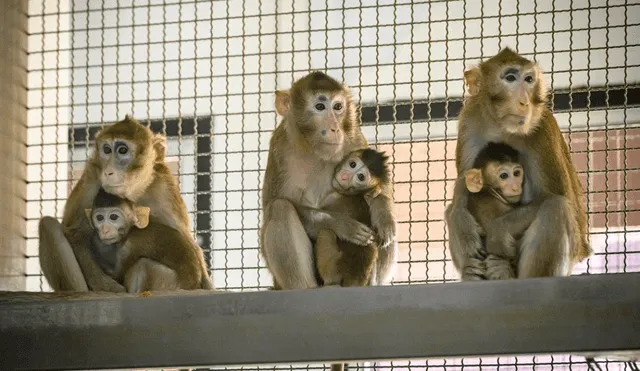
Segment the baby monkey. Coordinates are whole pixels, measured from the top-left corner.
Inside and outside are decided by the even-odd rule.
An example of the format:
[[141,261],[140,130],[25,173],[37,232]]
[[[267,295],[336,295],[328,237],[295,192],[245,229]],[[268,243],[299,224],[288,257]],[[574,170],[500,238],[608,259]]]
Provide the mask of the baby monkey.
[[[369,208],[370,202],[381,193],[380,185],[388,181],[389,175],[387,164],[388,157],[384,153],[368,148],[351,151],[335,168],[332,180],[333,191],[325,200],[323,209],[343,213],[368,226],[372,226]],[[333,285],[350,286],[367,286],[374,279],[376,262],[378,255],[378,242],[374,241],[365,246],[361,246],[342,240],[338,241],[334,232],[329,229],[323,228],[318,230],[315,248],[317,268],[325,286]]]
[[[468,200],[468,210],[484,230],[489,223],[496,218],[501,216],[519,205],[523,191],[524,169],[520,162],[518,152],[510,146],[502,143],[489,142],[479,153],[471,169],[467,170],[464,174],[467,189],[471,193]],[[509,251],[488,251],[491,259],[501,258],[509,260],[515,260],[517,253],[513,241],[508,245],[514,248]],[[512,239],[519,238],[527,226],[523,226],[522,230],[510,231]],[[492,236],[485,236],[486,240]]]
[[84,209],[95,231],[91,243],[91,250],[95,260],[103,270],[126,288],[128,292],[140,292],[150,290],[201,289],[213,289],[212,284],[208,275],[201,250],[190,237],[175,229],[157,222],[150,214],[150,207],[135,205],[130,201],[108,193],[101,188],[95,198],[92,209]]

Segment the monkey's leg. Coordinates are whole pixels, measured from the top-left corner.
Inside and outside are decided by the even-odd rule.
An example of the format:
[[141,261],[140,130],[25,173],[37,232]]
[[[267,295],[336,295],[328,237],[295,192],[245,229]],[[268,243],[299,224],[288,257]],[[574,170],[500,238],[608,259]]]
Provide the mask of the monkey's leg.
[[486,268],[484,260],[486,253],[480,237],[480,227],[468,211],[452,203],[447,208],[445,212],[445,217],[449,238],[449,249],[452,255],[452,260],[461,277],[461,281],[480,280],[485,279]]
[[322,229],[318,231],[315,247],[315,254],[318,271],[324,282],[324,286],[335,285],[339,285],[342,278],[338,270],[338,263],[342,255],[343,255],[337,244],[337,238],[334,232],[327,229]]
[[39,223],[39,258],[42,271],[45,277],[54,291],[89,291],[87,284],[72,248],[63,233],[61,224],[55,218],[46,216],[41,219]]
[[555,195],[546,199],[541,205],[533,221],[521,240],[521,251],[518,266],[518,278],[554,276],[565,276],[571,274],[570,243],[569,235],[572,235],[569,230],[572,225],[568,217],[572,215],[570,206],[564,197]]
[[153,260],[146,258],[141,258],[127,271],[124,277],[124,284],[128,293],[138,293],[144,291],[175,290],[180,288],[176,272],[170,268]]
[[277,282],[279,287],[283,289],[296,289],[317,288],[318,284],[315,277],[315,270],[312,244],[300,220],[293,204],[283,199],[276,199],[270,205],[265,220],[263,243],[263,249],[270,271]]

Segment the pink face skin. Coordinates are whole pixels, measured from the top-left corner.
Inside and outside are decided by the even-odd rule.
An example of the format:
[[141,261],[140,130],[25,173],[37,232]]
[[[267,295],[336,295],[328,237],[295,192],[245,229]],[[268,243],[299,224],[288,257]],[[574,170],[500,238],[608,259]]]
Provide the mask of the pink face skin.
[[496,175],[498,184],[496,188],[498,188],[505,199],[510,202],[513,203],[519,202],[522,194],[523,175],[524,175],[523,167],[519,164],[511,163],[504,163],[497,165],[491,165],[492,169],[489,169],[491,173]]

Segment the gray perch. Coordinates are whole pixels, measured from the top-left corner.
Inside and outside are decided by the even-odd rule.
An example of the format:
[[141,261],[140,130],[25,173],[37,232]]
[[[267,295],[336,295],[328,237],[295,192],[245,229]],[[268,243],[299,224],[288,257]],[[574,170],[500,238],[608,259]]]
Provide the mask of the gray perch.
[[148,298],[128,294],[0,293],[0,368],[34,370],[190,366],[342,361],[522,354],[622,352],[640,350],[640,273],[618,274],[485,282],[472,282],[392,287],[332,288],[303,291],[283,291],[232,293],[214,293],[202,291],[154,294]]

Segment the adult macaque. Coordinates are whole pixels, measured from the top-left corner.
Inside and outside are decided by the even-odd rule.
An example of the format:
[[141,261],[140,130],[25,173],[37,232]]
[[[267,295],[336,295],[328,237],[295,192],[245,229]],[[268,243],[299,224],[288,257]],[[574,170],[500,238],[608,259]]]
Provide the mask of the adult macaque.
[[195,289],[212,289],[213,287],[207,272],[202,251],[189,236],[184,236],[183,232],[159,223],[151,216],[149,207],[135,205],[130,201],[107,193],[101,188],[94,200],[92,209],[85,210],[91,226],[95,229],[92,245],[92,251],[96,260],[105,272],[124,285],[128,293],[156,290]]
[[[369,204],[381,193],[381,185],[389,181],[389,171],[386,163],[389,158],[382,153],[372,149],[367,148],[354,151],[347,155],[344,160],[336,166],[332,182],[334,192],[323,202],[325,210],[337,212],[347,215],[366,225],[370,226]],[[315,253],[318,272],[323,281],[323,285],[360,286],[366,286],[371,282],[375,282],[375,268],[378,252],[378,244],[374,242],[361,246],[345,241],[338,240],[336,234],[329,229],[323,228],[318,231],[315,247]]]
[[[518,152],[511,147],[502,143],[496,143],[490,142],[478,155],[471,169],[467,170],[464,174],[467,189],[470,193],[468,201],[468,210],[483,229],[481,235],[485,235],[484,230],[491,221],[518,206],[522,196],[522,187],[524,172],[523,168],[518,159]],[[515,278],[514,265],[518,252],[515,242],[530,225],[532,217],[522,219],[523,223],[513,226],[517,229],[508,231],[511,243],[501,251],[488,251],[487,261],[491,261],[492,266],[501,266],[500,271],[508,275],[502,277],[490,277],[494,279],[503,278],[501,279]]]
[[393,205],[391,184],[381,184],[381,194],[371,201],[370,210],[372,228],[345,215],[322,209],[322,203],[333,190],[331,181],[335,167],[347,154],[356,149],[369,147],[360,129],[360,124],[348,89],[332,78],[321,72],[313,72],[296,81],[289,90],[276,91],[275,109],[283,118],[272,135],[262,193],[263,221],[260,232],[262,253],[274,280],[274,289],[301,289],[318,287],[311,238],[315,239],[318,229],[330,229],[341,240],[364,246],[372,242],[376,233],[381,242],[376,267],[376,285],[388,282],[396,262],[397,250],[395,239],[396,227],[392,209]]
[[61,225],[54,217],[43,217],[39,224],[40,246],[40,262],[42,271],[54,291],[101,291],[124,292],[125,288],[102,270],[98,264],[92,257],[90,246],[93,230],[83,210],[90,208],[95,197],[101,187],[108,193],[130,200],[139,206],[151,207],[151,214],[160,223],[189,235],[189,221],[186,206],[180,194],[177,182],[164,162],[166,147],[166,138],[158,134],[154,134],[147,128],[126,115],[125,119],[103,129],[96,135],[94,152],[87,162],[81,178],[73,189],[66,203]]
[[471,168],[480,150],[490,142],[503,142],[519,151],[521,163],[527,171],[523,186],[522,205],[493,220],[484,228],[487,234],[486,251],[480,236],[482,229],[468,210],[468,193],[463,176],[456,181],[452,203],[447,208],[445,215],[449,232],[449,246],[454,264],[460,273],[463,281],[508,276],[502,268],[484,260],[487,251],[502,251],[512,243],[510,233],[519,224],[531,222],[519,241],[520,251],[517,267],[517,277],[568,276],[576,264],[592,254],[587,237],[587,220],[582,197],[583,192],[570,157],[569,151],[551,111],[547,107],[547,91],[538,65],[520,56],[509,48],[505,48],[498,54],[466,72],[464,76],[470,95],[467,99],[459,118],[456,158],[457,173],[462,174]]

